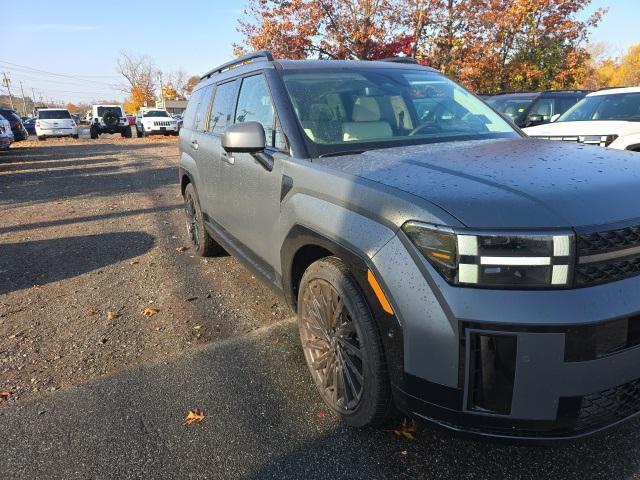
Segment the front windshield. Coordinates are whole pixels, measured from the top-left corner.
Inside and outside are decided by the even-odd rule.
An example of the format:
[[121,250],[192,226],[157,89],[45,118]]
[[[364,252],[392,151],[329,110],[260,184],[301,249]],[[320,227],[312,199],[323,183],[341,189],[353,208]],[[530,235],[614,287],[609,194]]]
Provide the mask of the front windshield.
[[476,97],[446,78],[435,72],[425,70],[389,69],[372,68],[355,70],[333,69],[283,71],[283,79],[301,127],[320,155],[387,147],[461,140],[518,137],[513,128],[498,114]]
[[39,110],[38,115],[39,119],[70,119],[71,117],[70,113],[66,110]]
[[558,118],[556,122],[581,121],[615,120],[622,121],[640,121],[640,92],[624,93],[588,96],[582,99]]
[[162,110],[153,110],[145,112],[143,114],[144,117],[167,117],[169,116],[167,112]]
[[526,110],[533,101],[535,97],[494,97],[487,100],[487,102],[496,110],[507,115],[515,121],[520,120]]

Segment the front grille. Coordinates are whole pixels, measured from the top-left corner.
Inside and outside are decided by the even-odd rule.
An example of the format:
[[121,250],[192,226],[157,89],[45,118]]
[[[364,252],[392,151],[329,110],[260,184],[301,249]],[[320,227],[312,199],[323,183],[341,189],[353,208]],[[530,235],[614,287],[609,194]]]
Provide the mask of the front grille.
[[[577,236],[577,246],[578,262],[575,269],[575,286],[588,286],[615,281],[634,276],[640,275],[640,225],[601,232],[582,234]],[[607,258],[602,258],[602,254],[610,254]],[[621,252],[616,257],[615,252]]]
[[640,379],[619,386],[582,397],[577,420],[575,426],[575,430],[586,430],[613,423],[631,416],[640,412]]
[[168,121],[154,121],[154,126],[169,126],[172,124]]
[[640,225],[608,231],[578,235],[578,241],[577,248],[579,256],[592,255],[636,246],[640,246]]

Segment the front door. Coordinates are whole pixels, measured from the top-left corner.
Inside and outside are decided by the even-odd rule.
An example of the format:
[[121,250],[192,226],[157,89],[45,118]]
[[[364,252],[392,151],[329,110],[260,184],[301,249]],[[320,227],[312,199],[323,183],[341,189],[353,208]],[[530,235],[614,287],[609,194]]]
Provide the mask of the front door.
[[[222,152],[221,174],[222,214],[219,222],[239,242],[261,260],[271,265],[279,259],[279,249],[277,243],[277,237],[280,209],[280,196],[282,177],[282,163],[276,160],[273,171],[269,172],[256,161],[250,154],[238,153],[232,155]],[[277,118],[264,75],[259,74],[243,78],[240,87],[234,118],[235,123],[254,121],[261,123],[265,130],[267,141],[267,152],[274,154],[282,145],[282,135],[277,122]]]

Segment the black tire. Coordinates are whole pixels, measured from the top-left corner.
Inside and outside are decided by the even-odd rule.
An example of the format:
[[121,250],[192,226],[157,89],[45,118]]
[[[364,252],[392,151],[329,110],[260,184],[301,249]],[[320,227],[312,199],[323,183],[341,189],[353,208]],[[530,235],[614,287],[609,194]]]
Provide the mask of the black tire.
[[37,136],[37,139],[40,141],[46,141],[46,136]]
[[99,135],[98,129],[94,126],[92,125],[90,128],[90,138],[93,139],[97,139]]
[[198,255],[205,257],[216,256],[224,253],[224,249],[210,237],[204,225],[203,215],[200,206],[198,197],[195,189],[190,182],[186,187],[184,195],[185,211],[187,218],[187,229],[193,248]]
[[141,128],[141,132],[140,137],[144,138],[145,137],[147,136],[146,132],[144,128],[144,125],[142,125]]
[[131,127],[129,126],[124,128],[121,132],[122,137],[127,138],[132,138],[132,134]]
[[143,137],[143,134],[137,127],[136,125],[136,134],[137,138],[139,138]]
[[77,134],[72,136],[74,137],[73,138],[75,139],[79,139],[79,135]]
[[[359,427],[383,424],[392,418],[395,412],[381,338],[367,301],[349,270],[338,257],[326,257],[309,265],[302,278],[298,293],[298,323],[305,356],[313,379],[323,400],[333,410],[350,426]],[[323,334],[316,336],[318,324],[310,315],[318,315],[326,320],[330,317],[329,325],[336,322],[329,330],[333,337],[329,342]],[[317,299],[317,292],[330,291],[329,303],[335,306],[333,312],[325,315],[320,311],[327,311],[326,295],[322,293],[325,310],[317,309],[313,299]],[[321,371],[325,371],[325,380],[330,374],[331,364],[339,372],[339,376],[332,375],[336,394],[323,380]],[[353,373],[360,367],[360,377]],[[339,389],[344,397],[338,401]],[[322,350],[322,343],[327,345],[326,352]],[[353,395],[359,387],[358,395]],[[341,387],[337,386],[339,378]]]

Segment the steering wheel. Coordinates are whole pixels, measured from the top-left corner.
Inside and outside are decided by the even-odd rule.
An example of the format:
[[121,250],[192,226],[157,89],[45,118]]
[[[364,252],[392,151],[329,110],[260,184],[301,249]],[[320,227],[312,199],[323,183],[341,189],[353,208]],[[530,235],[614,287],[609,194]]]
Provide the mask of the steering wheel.
[[409,136],[413,136],[417,134],[422,132],[423,130],[432,129],[432,132],[428,132],[431,133],[438,133],[442,132],[442,129],[438,124],[435,123],[431,124],[424,124],[420,125],[412,130],[408,135]]

